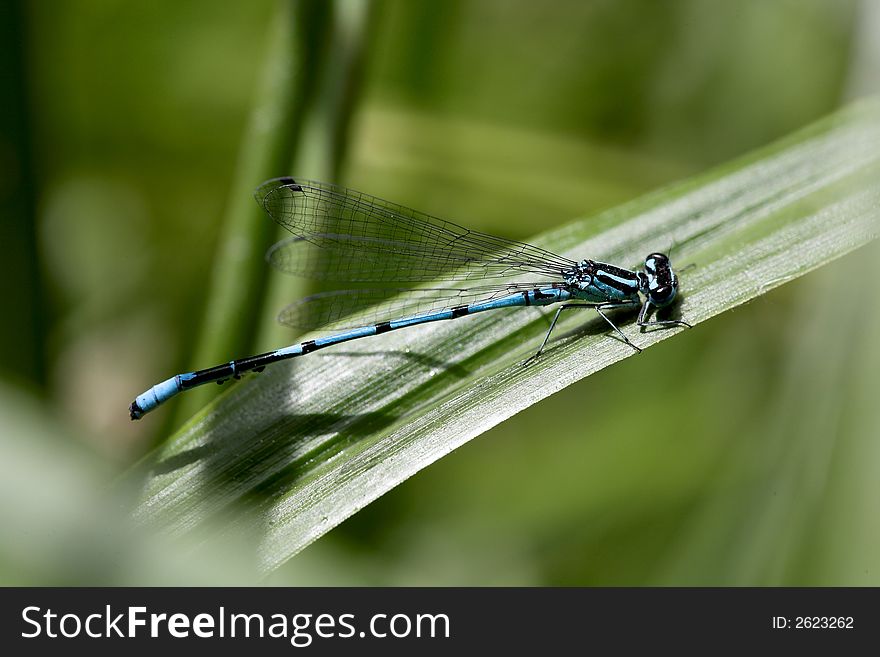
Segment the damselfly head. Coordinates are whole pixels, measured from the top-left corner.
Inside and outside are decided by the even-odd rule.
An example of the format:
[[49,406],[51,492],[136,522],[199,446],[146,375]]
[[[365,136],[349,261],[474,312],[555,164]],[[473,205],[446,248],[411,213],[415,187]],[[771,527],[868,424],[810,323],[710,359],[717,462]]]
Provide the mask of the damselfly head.
[[663,307],[669,305],[674,300],[677,290],[678,282],[677,277],[672,269],[668,256],[658,252],[646,256],[644,268],[646,285],[642,291],[648,298],[651,304],[657,307]]

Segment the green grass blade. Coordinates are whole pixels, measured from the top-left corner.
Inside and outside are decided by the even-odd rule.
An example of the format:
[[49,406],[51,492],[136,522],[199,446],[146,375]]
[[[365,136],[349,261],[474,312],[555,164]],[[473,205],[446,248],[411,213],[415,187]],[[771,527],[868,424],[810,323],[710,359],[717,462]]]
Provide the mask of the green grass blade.
[[[192,420],[154,454],[137,516],[178,533],[224,517],[228,531],[243,527],[258,534],[260,568],[273,569],[359,509],[431,463],[519,411],[634,352],[607,335],[607,327],[592,314],[571,313],[555,334],[543,358],[526,369],[520,364],[535,348],[547,327],[547,315],[526,309],[441,323],[361,341],[272,368],[237,385]],[[864,245],[880,233],[880,104],[871,100],[846,109],[778,143],[701,176],[535,238],[539,244],[571,256],[590,257],[636,267],[647,252],[672,248],[678,267],[692,262],[697,266],[682,275],[683,299],[675,312],[695,325]],[[688,339],[687,331],[671,330],[640,334],[630,319],[622,319],[624,332],[643,348],[672,336]]]
[[[368,57],[368,47],[376,23],[373,3],[349,1],[335,3],[325,39],[327,52],[321,78],[315,86],[316,98],[303,132],[302,144],[291,162],[274,174],[307,171],[316,178],[326,180],[339,180],[347,157],[348,134],[351,129],[351,119],[360,100],[363,84],[363,66]],[[289,340],[289,332],[275,320],[275,314],[293,299],[300,298],[314,291],[307,281],[273,272],[269,277],[263,307],[269,309],[263,316],[255,342],[256,351],[270,350],[281,341]],[[278,241],[290,236],[283,227],[275,225],[275,236]]]
[[[252,197],[253,190],[259,182],[286,171],[299,144],[304,121],[318,77],[325,30],[320,28],[325,13],[320,3],[278,0],[270,27],[266,63],[257,97],[242,142],[242,147],[225,214],[213,270],[210,277],[204,316],[193,356],[193,363],[220,362],[230,353],[242,353],[251,348],[259,320],[262,295],[257,292],[265,285],[267,274],[263,256],[276,235],[273,225],[267,222]],[[178,426],[206,403],[216,393],[211,388],[195,391],[176,406],[173,426]]]

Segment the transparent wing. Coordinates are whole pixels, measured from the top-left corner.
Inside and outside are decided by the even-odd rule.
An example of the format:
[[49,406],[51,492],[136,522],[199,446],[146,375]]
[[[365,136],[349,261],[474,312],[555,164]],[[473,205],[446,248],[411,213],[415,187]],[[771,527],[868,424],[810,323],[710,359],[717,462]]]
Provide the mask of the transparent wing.
[[467,289],[369,289],[337,290],[315,294],[296,301],[282,310],[278,317],[280,324],[299,329],[311,329],[322,327],[333,330],[351,328],[373,324],[378,322],[409,317],[450,308],[455,306],[489,300],[549,285],[549,282],[481,286]]
[[418,282],[436,280],[481,280],[502,278],[525,272],[562,280],[561,274],[574,266],[575,262],[535,246],[469,230],[450,222],[362,193],[318,182],[280,178],[265,182],[255,191],[255,197],[271,218],[291,232],[295,237],[277,244],[268,255],[270,262],[282,271],[328,280]]

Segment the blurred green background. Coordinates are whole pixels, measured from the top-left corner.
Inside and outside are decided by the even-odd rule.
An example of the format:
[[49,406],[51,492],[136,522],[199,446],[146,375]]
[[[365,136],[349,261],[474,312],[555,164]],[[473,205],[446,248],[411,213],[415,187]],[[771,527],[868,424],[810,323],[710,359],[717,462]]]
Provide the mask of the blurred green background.
[[[342,0],[334,3],[57,1],[50,3],[7,2],[2,8],[2,140],[0,150],[5,321],[0,326],[0,583],[251,583],[250,546],[228,547],[195,564],[180,547],[128,531],[128,499],[108,485],[197,409],[173,405],[142,422],[130,423],[126,409],[134,394],[175,372],[213,364],[195,359],[206,334],[202,325],[221,276],[212,268],[219,254],[272,242],[269,220],[251,245],[238,246],[229,218],[242,197],[234,182],[250,187],[249,140],[274,119],[265,113],[266,84],[283,47],[292,58],[288,110],[298,117],[280,147],[290,163],[270,173],[326,178],[478,228],[520,239],[614,205],[770,142],[880,87],[880,3],[873,0],[600,0],[542,3],[501,0]],[[268,579],[278,584],[880,585],[880,452],[876,373],[880,364],[880,314],[871,286],[855,288],[849,281],[877,279],[880,250],[873,246],[585,380],[510,420],[403,484],[315,543]],[[257,352],[295,339],[271,324],[279,304],[307,290],[261,275],[248,280],[234,344]]]

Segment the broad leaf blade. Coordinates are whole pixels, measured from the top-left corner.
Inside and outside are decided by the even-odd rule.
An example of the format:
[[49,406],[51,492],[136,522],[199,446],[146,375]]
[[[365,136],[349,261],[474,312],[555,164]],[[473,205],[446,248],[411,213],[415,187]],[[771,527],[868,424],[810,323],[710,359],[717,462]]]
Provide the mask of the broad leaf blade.
[[[526,309],[488,314],[379,336],[282,364],[238,385],[195,418],[156,453],[137,516],[181,533],[220,516],[232,518],[229,527],[246,526],[260,532],[260,568],[272,569],[368,503],[429,464],[526,407],[612,363],[633,355],[631,348],[607,336],[607,326],[593,314],[570,312],[539,361],[526,369],[520,364],[536,347],[547,327],[547,316]],[[869,242],[880,233],[880,105],[869,101],[843,111],[771,147],[692,180],[652,194],[588,220],[578,221],[533,240],[542,246],[576,258],[590,257],[635,267],[650,251],[673,249],[673,262],[697,266],[681,275],[683,298],[673,312],[695,325]],[[623,315],[624,332],[642,347],[682,333],[681,329],[642,333]]]

